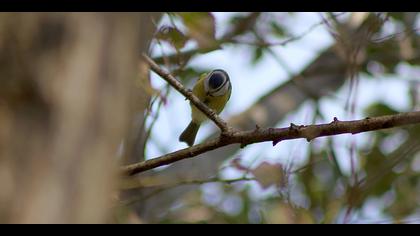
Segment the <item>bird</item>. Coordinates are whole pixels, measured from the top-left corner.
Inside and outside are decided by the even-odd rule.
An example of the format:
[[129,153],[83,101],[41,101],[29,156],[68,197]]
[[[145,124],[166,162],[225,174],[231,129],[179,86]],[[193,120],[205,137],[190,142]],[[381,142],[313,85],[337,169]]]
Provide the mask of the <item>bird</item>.
[[[232,90],[230,79],[228,73],[222,69],[216,69],[207,74],[203,74],[197,81],[192,89],[192,93],[202,102],[218,114],[220,114],[224,108],[226,104],[230,98]],[[190,102],[191,112],[191,121],[179,137],[179,141],[184,142],[191,146],[193,145],[197,134],[201,124],[209,118]]]

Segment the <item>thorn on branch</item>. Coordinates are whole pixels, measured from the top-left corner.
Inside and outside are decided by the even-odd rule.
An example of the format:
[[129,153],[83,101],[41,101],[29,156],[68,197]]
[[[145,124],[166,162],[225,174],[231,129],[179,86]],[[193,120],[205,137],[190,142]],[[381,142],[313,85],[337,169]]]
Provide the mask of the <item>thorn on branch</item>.
[[[284,139],[280,138],[277,138],[279,139],[275,139],[272,141],[272,145],[274,146],[278,144],[278,143]],[[275,132],[275,129],[273,128],[268,128],[268,133],[271,134]]]
[[304,126],[305,125],[300,125],[300,126],[293,124],[295,123],[290,123],[289,130],[289,132],[296,133],[300,130],[299,129],[303,128]]
[[273,140],[272,143],[273,146],[276,146],[280,141],[281,143],[282,139],[276,139],[278,140]]

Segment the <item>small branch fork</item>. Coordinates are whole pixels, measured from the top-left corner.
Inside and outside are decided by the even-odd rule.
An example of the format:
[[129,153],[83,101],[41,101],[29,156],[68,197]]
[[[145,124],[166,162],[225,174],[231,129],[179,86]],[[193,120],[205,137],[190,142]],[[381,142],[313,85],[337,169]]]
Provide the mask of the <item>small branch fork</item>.
[[160,68],[155,62],[145,55],[146,62],[150,65],[152,70],[163,78],[172,86],[181,93],[214,122],[222,131],[222,135],[212,140],[170,153],[152,159],[121,167],[122,174],[131,176],[157,167],[167,165],[186,158],[191,158],[203,153],[225,146],[233,144],[240,144],[242,148],[250,144],[270,141],[274,146],[281,141],[294,139],[305,138],[308,142],[316,138],[321,137],[343,134],[352,134],[389,128],[420,123],[420,111],[409,112],[392,115],[382,116],[350,121],[341,121],[334,117],[333,121],[329,123],[316,125],[296,125],[292,123],[289,127],[283,128],[261,128],[257,126],[254,130],[244,131],[237,131],[230,127],[213,111],[204,104],[171,75]]

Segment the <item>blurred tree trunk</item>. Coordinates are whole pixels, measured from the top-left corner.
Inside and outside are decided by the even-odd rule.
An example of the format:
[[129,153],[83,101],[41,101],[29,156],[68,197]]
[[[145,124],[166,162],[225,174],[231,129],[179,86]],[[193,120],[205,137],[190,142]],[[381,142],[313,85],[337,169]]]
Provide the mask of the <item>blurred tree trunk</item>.
[[129,135],[132,113],[146,109],[147,96],[135,96],[140,91],[133,88],[138,80],[147,80],[146,76],[139,77],[139,55],[146,50],[152,34],[150,14],[126,13],[1,13],[0,18],[0,217],[1,223],[100,223],[110,221],[110,209],[113,198],[117,196],[116,185],[117,181],[118,151],[125,136]]
[[[130,164],[144,160],[144,147],[146,132],[144,123],[145,119],[145,110],[148,108],[152,91],[149,78],[149,67],[145,64],[140,64],[139,69],[140,75],[135,82],[130,88],[131,91],[129,119],[130,128],[126,136],[124,146],[124,157],[123,164]],[[155,32],[156,25],[161,17],[162,13],[152,12],[154,13],[141,13],[142,20],[140,21],[141,37],[142,41],[139,42],[140,49],[138,54],[141,59],[141,53],[147,53],[149,49],[149,44]]]

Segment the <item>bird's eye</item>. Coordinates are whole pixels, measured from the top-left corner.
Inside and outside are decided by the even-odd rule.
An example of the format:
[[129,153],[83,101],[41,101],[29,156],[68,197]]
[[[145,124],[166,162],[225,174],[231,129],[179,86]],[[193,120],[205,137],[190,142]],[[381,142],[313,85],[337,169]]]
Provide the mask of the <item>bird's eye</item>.
[[224,80],[224,76],[222,74],[218,73],[214,73],[210,76],[209,81],[209,85],[211,89],[216,89],[218,88],[223,84]]

